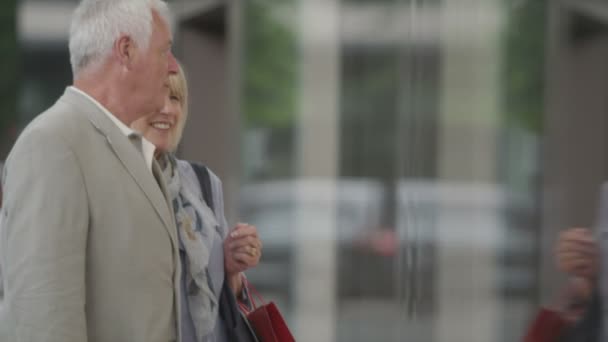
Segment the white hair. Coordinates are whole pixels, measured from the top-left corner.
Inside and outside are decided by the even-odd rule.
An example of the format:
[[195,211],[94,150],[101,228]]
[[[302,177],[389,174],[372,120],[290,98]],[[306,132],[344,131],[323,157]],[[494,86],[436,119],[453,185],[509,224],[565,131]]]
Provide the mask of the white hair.
[[162,0],[82,0],[73,14],[70,30],[69,42],[70,60],[74,77],[85,68],[102,62],[110,53],[116,40],[122,35],[127,35],[133,39],[139,49],[147,49],[153,28],[153,10],[168,24],[172,25],[168,5]]

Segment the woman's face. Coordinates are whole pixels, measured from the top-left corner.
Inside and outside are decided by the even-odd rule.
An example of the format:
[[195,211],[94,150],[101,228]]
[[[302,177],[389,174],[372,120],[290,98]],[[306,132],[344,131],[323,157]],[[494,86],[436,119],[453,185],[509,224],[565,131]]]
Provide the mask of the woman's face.
[[140,133],[149,141],[156,146],[156,153],[162,153],[169,152],[175,149],[177,142],[178,127],[182,116],[182,107],[180,99],[175,94],[170,93],[166,99],[163,107],[161,111],[156,113],[144,116],[132,123],[131,128]]

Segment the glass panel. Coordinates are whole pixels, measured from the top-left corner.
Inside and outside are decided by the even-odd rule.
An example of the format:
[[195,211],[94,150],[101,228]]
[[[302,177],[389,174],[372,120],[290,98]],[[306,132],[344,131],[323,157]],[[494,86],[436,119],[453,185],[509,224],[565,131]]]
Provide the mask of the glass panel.
[[[431,181],[436,175],[437,123],[441,68],[440,61],[439,8],[436,4],[389,1],[363,4],[357,1],[344,1],[342,6],[341,149],[340,177],[353,179],[362,184],[369,183],[376,185],[364,198],[368,200],[369,218],[359,222],[363,229],[355,242],[339,253],[338,341],[400,341],[405,340],[434,341],[435,265],[435,218],[437,210],[434,206]],[[353,224],[346,221],[344,227]]]
[[[248,222],[256,223],[268,249],[260,266],[248,274],[272,298],[279,298],[296,333],[318,341],[518,341],[536,304],[539,185],[543,92],[543,72],[546,5],[544,1],[524,1],[513,4],[497,1],[442,2],[438,1],[342,1],[338,3],[256,1],[246,7],[243,96],[245,145],[245,184],[242,190],[241,211]],[[303,297],[315,301],[308,292],[321,291],[330,303],[311,309]],[[263,108],[283,119],[262,120]],[[326,131],[336,121],[335,140],[327,139]],[[314,230],[321,226],[324,233],[302,233],[302,229]],[[312,12],[320,19],[313,24],[306,23]],[[327,90],[327,94],[316,94],[311,85]],[[309,318],[312,311],[330,323]],[[280,37],[292,40],[292,44],[276,44]],[[319,245],[319,252],[311,248],[309,238]],[[316,110],[327,112],[320,118]]]

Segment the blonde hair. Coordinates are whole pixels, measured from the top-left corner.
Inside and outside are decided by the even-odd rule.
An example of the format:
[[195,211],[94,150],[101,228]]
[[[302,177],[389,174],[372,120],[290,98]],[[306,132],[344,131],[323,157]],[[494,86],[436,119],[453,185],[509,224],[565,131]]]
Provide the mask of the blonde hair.
[[169,96],[177,96],[181,109],[181,115],[177,123],[176,132],[174,139],[171,143],[171,150],[174,151],[180,143],[185,125],[188,115],[188,86],[185,74],[182,66],[178,61],[178,73],[169,75],[169,89],[170,93]]

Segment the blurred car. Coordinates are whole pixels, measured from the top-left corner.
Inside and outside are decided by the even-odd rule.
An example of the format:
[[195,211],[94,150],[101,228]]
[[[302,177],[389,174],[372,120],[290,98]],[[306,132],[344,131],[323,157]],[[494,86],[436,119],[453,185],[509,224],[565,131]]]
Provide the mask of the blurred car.
[[[246,274],[260,291],[271,293],[288,303],[294,289],[296,248],[300,246],[298,239],[307,244],[335,247],[337,267],[337,298],[405,298],[415,310],[421,313],[431,313],[435,304],[435,285],[441,255],[443,261],[452,254],[459,267],[470,268],[475,260],[473,254],[486,257],[485,263],[496,277],[493,284],[498,292],[506,296],[529,295],[534,289],[536,271],[532,262],[535,258],[536,229],[531,229],[528,218],[533,216],[533,199],[519,197],[494,184],[451,183],[419,180],[398,182],[389,197],[385,186],[379,181],[367,179],[340,179],[336,181],[328,180],[285,180],[246,185],[242,188],[240,200],[240,215],[243,220],[256,225],[264,245],[263,257],[258,266]],[[393,208],[393,226],[385,224],[389,207]],[[313,258],[315,252],[312,248],[309,252]]]

